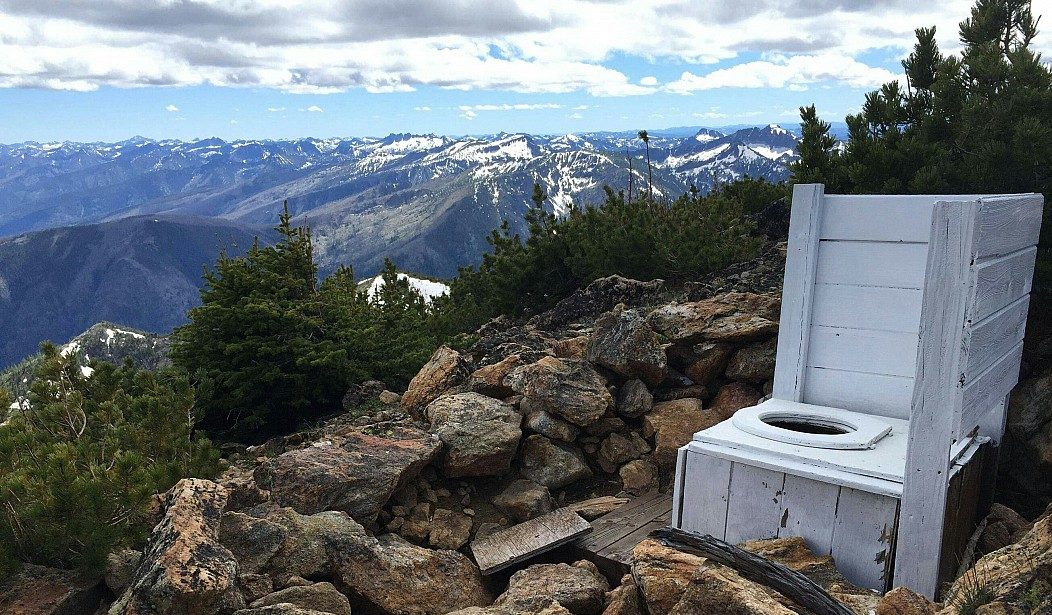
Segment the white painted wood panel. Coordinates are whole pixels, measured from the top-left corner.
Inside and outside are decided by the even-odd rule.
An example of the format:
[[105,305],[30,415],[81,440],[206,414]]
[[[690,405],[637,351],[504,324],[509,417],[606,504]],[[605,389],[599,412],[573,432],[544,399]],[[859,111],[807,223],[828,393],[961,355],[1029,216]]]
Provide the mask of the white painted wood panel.
[[[831,554],[839,570],[852,582],[861,586],[880,591],[887,589],[888,573],[894,553],[896,521],[898,510],[898,501],[894,498],[874,494],[845,487],[841,487],[832,541]],[[916,547],[899,551],[899,557],[904,552]]]
[[826,199],[826,205],[821,228],[821,239],[837,239],[916,242],[927,243],[929,234],[932,209],[938,198],[930,195],[903,196],[867,195],[828,195]]
[[683,499],[679,528],[701,534],[708,534],[721,539],[725,537],[728,509],[728,498],[731,481],[731,461],[694,452],[687,452],[685,461],[684,484],[686,492],[691,495]]
[[784,276],[776,361],[773,389],[774,397],[794,401],[800,400],[805,372],[814,284],[817,270],[819,233],[823,205],[824,187],[820,184],[798,184],[794,187],[790,219],[790,229],[787,256]]
[[773,538],[777,536],[782,510],[781,503],[782,489],[785,478],[785,473],[740,463],[735,463],[732,468],[731,475],[725,540],[733,545],[746,540]]
[[[1021,340],[985,371],[966,383],[964,387],[960,425],[955,431],[955,436],[965,435],[982,422],[981,420],[993,408],[1001,404],[1018,381],[1023,345]],[[980,432],[980,434],[994,439],[999,442],[1002,433]]]
[[812,367],[807,370],[805,381],[804,402],[819,405],[842,408],[857,412],[908,420],[914,382],[912,377],[880,375]]
[[778,537],[798,536],[803,538],[814,553],[822,555],[831,553],[833,533],[840,488],[836,485],[790,474],[786,474],[783,487],[782,506],[783,511],[778,531]]
[[1023,339],[1029,302],[1029,295],[1018,299],[980,322],[971,324],[968,341],[966,366],[964,372],[964,382],[969,382],[996,362]]
[[1037,252],[1036,247],[1030,247],[1023,250],[989,260],[976,266],[976,281],[975,298],[971,318],[972,322],[977,322],[1010,304],[1031,291],[1033,271]]
[[827,284],[816,284],[811,325],[908,332],[916,335],[919,326],[921,302],[921,291],[917,289],[887,288],[883,287]]
[[910,333],[816,326],[812,326],[808,366],[841,369],[839,370],[908,377],[914,375],[916,362],[917,335]]
[[976,258],[982,258],[990,256],[1007,254],[1037,244],[1040,230],[1043,198],[1041,194],[1029,194],[981,199],[975,229]]
[[821,241],[819,245],[819,256],[815,282],[822,284],[846,284],[862,286],[878,286],[896,288],[923,288],[927,245],[920,243],[901,243],[853,241]]

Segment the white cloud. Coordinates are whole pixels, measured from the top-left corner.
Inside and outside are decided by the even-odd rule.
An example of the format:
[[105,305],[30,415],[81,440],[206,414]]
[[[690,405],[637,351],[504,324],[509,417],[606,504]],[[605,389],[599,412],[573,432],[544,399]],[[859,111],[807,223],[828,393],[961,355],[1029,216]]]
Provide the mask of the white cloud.
[[323,109],[317,105],[311,105],[303,109],[300,110],[303,111],[315,113],[319,113],[323,112]]
[[713,108],[708,111],[704,112],[696,112],[692,113],[692,116],[708,120],[717,119],[723,119],[729,117],[729,114],[721,112],[717,108]]
[[506,104],[488,104],[462,105],[458,107],[461,111],[465,111],[469,110],[474,111],[524,111],[543,110],[558,109],[562,108],[562,104],[550,103],[522,103]]
[[835,82],[854,87],[874,88],[899,76],[883,68],[869,66],[850,57],[836,54],[773,57],[769,60],[754,61],[716,70],[700,76],[688,71],[683,72],[680,78],[665,87],[670,93],[689,94],[695,91],[732,87],[739,88],[792,88],[797,91],[809,84],[821,82]]
[[[721,0],[605,1],[600,10],[589,0],[458,0],[456,10],[440,0],[409,0],[409,5],[381,0],[240,0],[236,2],[148,0],[93,0],[90,4],[57,0],[3,0],[0,17],[0,86],[88,91],[104,86],[119,87],[204,85],[267,88],[293,93],[331,94],[357,88],[374,93],[406,92],[429,86],[469,91],[494,90],[527,93],[587,92],[595,96],[647,95],[660,90],[650,75],[634,83],[609,59],[627,56],[654,62],[708,64],[738,58],[744,53],[769,55],[759,60],[784,69],[799,57],[845,58],[872,70],[858,59],[875,50],[897,58],[909,52],[915,27],[937,25],[940,44],[949,52],[959,47],[956,24],[967,15],[971,0],[920,3],[913,0],[753,0],[729,4]],[[746,76],[689,70],[703,85],[689,79],[676,81],[678,91],[732,86]],[[772,76],[769,68],[750,66],[745,72],[762,73],[768,81],[804,87],[810,82]],[[1052,28],[1045,28],[1034,46],[1041,51],[1052,52]],[[876,73],[855,75],[854,81],[872,85]],[[829,76],[813,68],[805,77],[821,82]]]
[[576,112],[568,116],[572,119],[583,119],[584,115],[578,112]]
[[278,112],[282,112],[286,111],[286,107],[268,107],[266,111],[274,113]]
[[165,107],[165,111],[172,112],[178,112],[179,108],[175,105],[174,104],[170,104]]
[[477,117],[477,113],[469,108],[463,108],[462,106],[460,116],[465,119],[469,120],[473,120]]
[[578,111],[586,110],[592,107],[589,106],[591,105],[580,104],[582,105],[577,105],[573,107],[573,110]]
[[413,110],[420,112],[429,112],[432,110],[431,107],[427,106],[418,106],[413,108],[415,109]]
[[228,122],[232,125],[235,125],[239,123],[238,120],[234,119],[232,119]]

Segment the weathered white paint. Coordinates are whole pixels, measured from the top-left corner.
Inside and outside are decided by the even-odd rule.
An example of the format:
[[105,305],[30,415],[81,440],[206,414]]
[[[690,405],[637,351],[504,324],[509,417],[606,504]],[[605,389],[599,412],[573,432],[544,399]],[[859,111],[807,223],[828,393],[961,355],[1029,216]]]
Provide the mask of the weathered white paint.
[[807,368],[803,400],[808,403],[901,419],[908,419],[913,387],[913,377],[888,376],[824,368]]
[[967,350],[967,362],[964,367],[964,380],[970,381],[978,376],[1023,340],[1030,295],[1026,295],[979,322],[969,324],[970,333],[969,346]]
[[898,499],[843,487],[840,492],[832,542],[831,554],[839,570],[850,580],[858,585],[883,591],[887,588],[895,549],[895,530],[899,504]]
[[922,288],[924,282],[925,262],[927,243],[901,243],[854,241],[822,241],[820,243],[816,282],[826,284],[843,284],[897,288]]
[[[739,430],[773,441],[810,447],[834,449],[864,450],[874,448],[877,442],[888,434],[892,429],[890,422],[868,414],[853,413],[848,414],[839,409],[777,399],[771,399],[754,406],[738,410],[731,418],[732,425]],[[788,421],[806,422],[844,431],[836,434],[814,434],[783,428],[773,423]]]
[[841,487],[836,485],[786,473],[783,489],[782,504],[782,514],[777,537],[798,536],[804,538],[811,550],[817,554],[826,554],[831,552],[833,539],[834,524]]
[[915,370],[916,334],[900,332],[812,326],[810,348],[807,363],[809,367],[822,367],[874,374],[913,377]]
[[981,320],[1031,292],[1032,276],[1037,252],[1036,247],[1030,247],[1004,256],[992,258],[977,265],[976,296],[973,311],[968,318],[974,322]]
[[847,285],[816,284],[811,325],[848,328],[905,332],[916,336],[919,326],[921,295],[920,289],[910,289]]
[[782,513],[782,499],[785,476],[784,472],[746,464],[734,464],[731,474],[725,540],[733,544],[747,540],[777,537]]
[[686,453],[686,484],[691,497],[684,498],[681,525],[676,526],[684,530],[721,537],[726,536],[726,530],[732,462],[718,457],[693,453]]

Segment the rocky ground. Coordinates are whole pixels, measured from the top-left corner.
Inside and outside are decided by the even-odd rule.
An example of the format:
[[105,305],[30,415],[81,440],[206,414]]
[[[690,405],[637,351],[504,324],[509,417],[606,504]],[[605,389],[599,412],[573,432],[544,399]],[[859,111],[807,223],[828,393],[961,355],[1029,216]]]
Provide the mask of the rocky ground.
[[[784,245],[771,243],[759,259],[680,289],[614,277],[600,280],[527,323],[490,322],[467,352],[441,347],[401,395],[374,381],[348,392],[345,413],[317,427],[254,447],[227,446],[230,468],[214,481],[187,478],[158,500],[156,525],[144,550],[113,553],[103,579],[29,565],[0,592],[0,613],[315,615],[320,613],[463,614],[561,613],[621,615],[707,613],[803,613],[803,609],[772,590],[746,580],[728,568],[646,541],[635,550],[630,576],[608,580],[589,561],[538,564],[491,578],[481,576],[466,545],[473,539],[566,505],[590,519],[643,492],[668,488],[676,450],[696,432],[757,401],[771,389]],[[1052,607],[1052,513],[1032,525],[1005,507],[996,508],[977,544],[982,560],[947,592],[947,604],[937,606],[900,588],[882,598],[846,583],[828,557],[814,557],[799,538],[749,543],[745,547],[805,573],[860,614],[966,613],[962,606],[987,603],[974,613],[1036,613]]]

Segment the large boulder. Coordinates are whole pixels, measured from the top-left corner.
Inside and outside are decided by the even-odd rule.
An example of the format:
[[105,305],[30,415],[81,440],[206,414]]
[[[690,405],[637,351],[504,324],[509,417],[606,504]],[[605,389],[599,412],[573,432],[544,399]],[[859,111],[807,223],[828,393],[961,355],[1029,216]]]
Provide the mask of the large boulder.
[[237,588],[238,566],[233,554],[219,542],[220,523],[227,496],[225,489],[211,481],[199,479],[182,479],[166,494],[163,516],[154,529],[145,548],[142,560],[127,589],[110,608],[110,615],[209,615],[228,612],[244,607],[244,601]]
[[471,390],[494,398],[504,399],[515,394],[513,390],[505,384],[504,380],[509,373],[522,364],[521,356],[514,354],[496,363],[482,367],[473,372],[470,378],[469,383]]
[[643,541],[633,549],[631,561],[631,571],[634,581],[643,597],[649,615],[668,615],[682,598],[690,584],[695,572],[705,559],[667,547],[653,540],[648,539]]
[[575,615],[598,615],[603,611],[605,594],[609,589],[609,583],[593,563],[583,560],[570,565],[564,563],[552,564],[537,564],[516,572],[510,577],[507,591],[497,599],[495,605],[508,606],[517,611],[527,611],[534,608],[547,606],[548,600],[553,599]]
[[612,433],[603,440],[599,448],[598,460],[601,467],[606,473],[614,473],[626,462],[638,459],[650,452],[650,447],[640,435],[633,431],[625,435],[618,433]]
[[664,471],[674,467],[678,448],[690,442],[694,433],[718,423],[725,418],[711,411],[704,409],[702,400],[695,398],[685,398],[655,404],[651,412],[645,415],[643,424],[645,436],[654,438],[654,448],[653,459]]
[[579,426],[587,426],[600,418],[613,403],[613,398],[607,389],[605,380],[588,362],[547,356],[534,363],[517,368],[511,372],[504,381],[522,397],[519,408],[525,413],[541,410],[558,415]]
[[232,615],[333,615],[329,612],[305,608],[291,603],[279,603],[277,604],[260,606],[243,609],[237,611]]
[[116,595],[122,594],[129,585],[142,558],[142,552],[131,549],[121,549],[110,553],[107,557],[104,579],[106,586]]
[[16,573],[0,581],[0,613],[7,615],[89,615],[95,612],[103,598],[104,590],[97,577],[76,572],[26,564]]
[[639,281],[615,275],[591,281],[586,287],[561,300],[554,308],[535,318],[537,325],[547,329],[557,329],[574,322],[578,322],[589,317],[594,318],[605,312],[612,310],[619,304],[638,305],[657,295],[663,289],[663,280]]
[[1003,492],[1014,496],[1007,502],[1026,516],[1032,517],[1039,513],[1041,504],[1047,501],[1052,491],[1052,369],[1042,375],[1019,383],[1012,392],[1008,410],[1004,451],[1001,458]]
[[683,358],[685,363],[683,373],[695,383],[707,386],[723,372],[732,348],[729,344],[717,342],[701,342],[678,351]]
[[445,445],[443,472],[447,477],[499,476],[508,473],[522,434],[520,428],[521,416],[514,408],[498,400],[476,393],[463,393],[441,397],[428,405],[425,413],[431,424],[432,431]]
[[1013,510],[999,503],[993,503],[986,518],[986,525],[977,542],[977,549],[980,554],[986,554],[1017,542],[1033,525]]
[[364,537],[338,545],[333,551],[336,578],[342,587],[376,611],[404,615],[440,615],[473,606],[484,606],[492,603],[492,597],[484,585],[479,569],[464,555],[455,551],[430,549],[413,545],[394,533],[373,537]]
[[419,411],[448,390],[462,383],[468,375],[467,363],[458,352],[447,346],[441,346],[433,354],[429,360],[414,377],[400,400],[402,408],[415,417],[419,417]]
[[618,391],[616,409],[617,413],[624,417],[635,418],[643,415],[650,411],[654,401],[653,396],[644,382],[637,379],[633,379],[624,383]]
[[398,488],[415,477],[439,452],[441,444],[437,437],[411,427],[397,426],[381,431],[352,430],[342,434],[343,445],[325,443],[287,452],[258,466],[254,474],[255,481],[262,487],[269,490],[273,501],[282,506],[289,506],[304,515],[327,510],[341,510],[362,523],[370,523],[381,508]]
[[757,340],[771,336],[777,332],[780,302],[776,296],[732,292],[698,302],[669,304],[654,310],[648,317],[648,322],[655,331],[678,343],[695,343],[701,341],[743,342]]
[[660,384],[665,378],[667,370],[667,360],[661,342],[642,314],[636,310],[627,309],[620,303],[613,311],[605,313],[596,320],[587,352],[588,360],[611,370],[626,378],[633,379],[642,379],[652,386]]
[[524,442],[521,453],[520,472],[523,476],[550,489],[557,489],[591,476],[592,472],[580,451],[571,445],[552,441],[541,435],[530,435]]
[[622,483],[622,488],[630,494],[638,496],[657,488],[659,484],[659,469],[652,463],[645,460],[635,460],[627,463],[618,470]]
[[874,610],[874,615],[935,615],[938,609],[937,605],[926,598],[905,587],[896,587],[882,597]]
[[796,615],[796,612],[783,605],[770,595],[763,586],[744,578],[732,569],[715,563],[706,561],[695,571],[680,600],[670,611],[670,615],[692,615],[700,613],[719,613],[727,615]]
[[747,385],[740,382],[732,382],[720,388],[708,409],[710,413],[724,420],[731,417],[739,409],[756,405],[763,397],[760,392]]
[[580,428],[544,410],[532,410],[524,415],[523,426],[531,431],[548,437],[566,442],[573,442],[580,432]]
[[751,344],[741,348],[732,355],[726,369],[725,375],[727,379],[752,382],[762,382],[773,378],[774,374],[777,345],[777,337],[772,337],[764,341]]
[[511,483],[498,495],[493,500],[493,504],[496,508],[516,522],[522,522],[552,511],[553,507],[549,489],[531,480],[520,479]]
[[631,574],[627,574],[622,577],[620,584],[606,595],[603,615],[644,615],[644,609],[640,593]]
[[292,586],[269,594],[251,603],[250,607],[254,608],[282,604],[291,604],[302,609],[317,611],[334,615],[351,615],[351,606],[347,597],[336,589],[331,583],[324,582],[303,586]]

